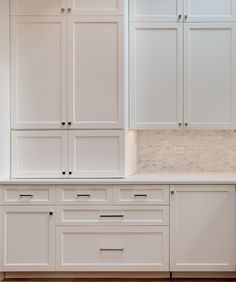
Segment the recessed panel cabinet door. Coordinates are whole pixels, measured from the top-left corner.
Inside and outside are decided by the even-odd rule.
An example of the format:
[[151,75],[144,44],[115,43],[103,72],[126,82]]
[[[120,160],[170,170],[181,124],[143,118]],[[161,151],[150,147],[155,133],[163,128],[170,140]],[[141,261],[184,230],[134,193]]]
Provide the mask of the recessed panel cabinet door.
[[75,17],[71,16],[69,19],[69,25],[68,29],[69,35],[69,66],[68,70],[69,74],[69,120],[72,121],[72,128],[98,129],[123,128],[124,121],[123,118],[124,83],[123,78],[124,73],[123,69],[124,65],[123,52],[123,25],[121,17]]
[[55,260],[55,221],[54,208],[48,207],[1,207],[2,219],[2,225],[3,229],[1,235],[2,255],[2,271],[47,271],[54,270]]
[[183,17],[183,0],[130,0],[130,5],[131,21],[158,21],[173,22],[182,21]]
[[186,16],[185,20],[191,22],[229,22],[236,21],[236,0],[184,0],[184,13]]
[[171,215],[170,219],[171,233],[171,271],[235,271],[235,186],[220,185],[216,186],[210,185],[189,185],[181,186],[171,186]]
[[32,131],[12,131],[12,178],[54,178],[63,177],[63,172],[66,172],[67,166],[67,132],[61,131]]
[[21,129],[29,129],[60,128],[61,122],[67,120],[67,103],[66,52],[66,17],[13,17],[12,22],[11,40],[12,72],[12,128]]
[[168,23],[164,24],[158,23],[132,23],[131,29],[130,71],[131,103],[131,128],[136,129],[177,129],[182,126],[183,114],[183,28],[182,24]]
[[236,129],[236,37],[236,24],[224,23],[220,24],[206,23],[185,24],[185,119],[186,127],[192,129]]

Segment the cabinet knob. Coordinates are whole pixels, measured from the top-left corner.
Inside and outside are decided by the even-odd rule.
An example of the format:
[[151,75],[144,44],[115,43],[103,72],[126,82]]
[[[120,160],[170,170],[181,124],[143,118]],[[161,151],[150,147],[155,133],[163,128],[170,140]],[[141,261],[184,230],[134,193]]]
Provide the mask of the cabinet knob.
[[180,121],[179,124],[180,128],[182,125],[182,123]]
[[53,211],[50,211],[49,214],[52,215],[53,215]]
[[61,12],[64,13],[65,12],[65,8],[61,8]]
[[186,21],[188,17],[188,16],[186,13],[184,17],[185,19]]
[[186,121],[185,126],[186,127],[188,127],[188,123]]
[[67,173],[64,171],[63,170],[62,175],[65,175]]
[[72,124],[72,122],[70,120],[68,123],[68,126],[71,126]]
[[182,15],[180,13],[178,16],[179,21],[182,17]]
[[63,122],[61,123],[63,127],[64,126],[66,125],[66,122]]
[[71,13],[72,9],[70,7],[67,9],[68,13]]
[[72,175],[72,171],[69,171],[69,175]]
[[171,190],[171,195],[174,195],[175,193],[175,191],[173,190]]

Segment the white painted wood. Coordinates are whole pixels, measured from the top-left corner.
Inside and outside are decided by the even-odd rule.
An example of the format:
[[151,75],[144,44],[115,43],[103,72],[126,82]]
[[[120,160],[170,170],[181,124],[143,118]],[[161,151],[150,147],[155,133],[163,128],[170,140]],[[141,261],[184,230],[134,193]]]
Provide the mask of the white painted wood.
[[185,19],[185,21],[190,22],[231,22],[236,21],[236,1],[234,0],[184,0],[184,14],[187,15],[187,19]]
[[122,205],[168,205],[169,203],[169,185],[116,185],[115,187],[114,185],[113,196],[113,200],[115,204]]
[[124,128],[124,70],[123,21],[122,17],[96,16],[85,17],[71,16],[69,19],[68,28],[69,46],[68,50],[69,62],[68,68],[69,96],[69,119],[72,123],[71,128],[92,129],[101,129]]
[[131,39],[130,62],[130,81],[131,103],[131,129],[177,129],[182,126],[183,114],[183,28],[182,24],[168,23],[133,23],[131,26]]
[[67,132],[63,131],[12,131],[12,178],[59,178],[63,177],[62,172],[67,170]]
[[235,129],[236,127],[236,73],[236,24],[226,23],[201,23],[197,24],[185,24],[185,104],[185,121],[188,125],[187,128],[192,129]]
[[68,0],[68,7],[72,9],[71,13],[74,15],[123,15],[124,13],[124,1],[128,1],[126,0]]
[[[183,0],[130,0],[130,13],[131,21],[135,21],[133,22],[140,21],[153,21],[158,22],[156,21],[165,22],[181,22],[183,19]],[[178,16],[181,15],[181,17]]]
[[[58,252],[56,266],[56,270],[63,271],[96,271],[168,271],[169,267],[168,259],[169,253],[169,231],[168,227],[118,227],[57,227],[57,248]],[[107,249],[117,249],[113,251],[105,250]]]
[[1,40],[0,47],[0,160],[0,179],[10,179],[10,48],[9,44],[10,40],[9,35],[9,25],[10,21],[9,16],[9,0],[0,0],[0,36]]
[[65,13],[62,13],[61,8],[65,8],[66,10],[67,4],[67,0],[10,0],[11,8],[11,15],[31,15],[29,16],[36,15],[42,16],[49,15],[60,15]]
[[62,121],[67,121],[67,102],[66,51],[67,49],[66,44],[66,18],[62,17],[23,17],[13,17],[11,22],[12,26],[11,33],[12,79],[11,92],[12,90],[12,128],[19,129],[31,129],[62,128]]
[[125,159],[124,153],[125,151],[124,144],[125,146],[125,137],[123,131],[105,131],[99,130],[101,131],[92,130],[94,131],[69,131],[69,169],[72,173],[71,177],[87,178],[88,177],[96,178],[113,177],[124,177]]
[[50,215],[49,213],[54,211],[54,207],[1,207],[2,221],[1,221],[3,229],[1,241],[2,256],[2,271],[45,271],[54,270],[55,262],[55,215]]
[[171,233],[171,271],[235,271],[235,187],[224,185],[200,185],[180,185],[178,186],[172,186],[171,189],[174,193],[171,197],[171,217],[170,221]]
[[147,206],[140,208],[140,206],[123,206],[119,207],[109,206],[87,206],[83,207],[79,206],[63,206],[61,207],[57,207],[57,225],[67,226],[82,225],[104,226],[107,225],[128,225],[136,226],[145,225],[152,226],[169,225],[169,206],[149,207]]
[[4,185],[1,189],[0,191],[1,195],[0,200],[1,198],[1,205],[44,205],[55,204],[56,198],[56,193],[55,189],[52,188],[44,185]]
[[58,204],[69,205],[73,204],[74,205],[98,205],[111,204],[112,202],[112,186],[110,185],[78,185],[74,186],[68,185],[64,185],[61,187],[57,187],[57,202]]

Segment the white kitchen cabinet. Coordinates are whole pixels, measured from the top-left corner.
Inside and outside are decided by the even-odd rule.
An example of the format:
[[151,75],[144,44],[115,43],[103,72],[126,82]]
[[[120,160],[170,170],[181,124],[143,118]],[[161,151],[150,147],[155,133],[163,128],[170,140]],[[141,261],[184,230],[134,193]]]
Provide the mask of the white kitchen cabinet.
[[131,72],[130,77],[131,107],[131,128],[136,129],[177,129],[182,126],[183,114],[183,28],[182,24],[174,23],[131,23],[131,42],[130,65]]
[[65,176],[64,171],[66,174],[67,168],[67,132],[63,131],[12,131],[12,174],[12,178],[56,178]]
[[171,213],[170,217],[171,235],[171,271],[219,271],[235,271],[235,187],[224,185],[177,185],[171,187]]
[[55,264],[55,224],[54,207],[2,207],[1,210],[2,217],[1,224],[2,231],[1,240],[1,245],[2,253],[1,251],[2,263],[1,270],[6,271],[47,271],[54,270]]
[[190,129],[236,129],[236,49],[236,24],[232,23],[197,23],[195,24],[185,24],[185,59],[184,90],[185,94],[184,105],[185,126]]
[[11,79],[11,92],[12,104],[11,109],[12,127],[17,129],[62,128],[62,121],[67,121],[67,104],[66,53],[67,47],[66,38],[67,34],[66,27],[66,19],[63,17],[30,17],[26,17],[20,16],[18,17],[13,17],[11,21],[11,66],[12,70]]
[[125,137],[123,131],[96,131],[69,131],[69,174],[73,177],[80,177],[84,178],[91,177],[124,177],[125,159]]
[[69,41],[68,57],[69,97],[69,121],[73,123],[69,128],[90,129],[95,129],[124,128],[124,47],[123,18],[112,16],[88,16],[86,17],[72,16],[69,19],[68,35]]
[[123,15],[124,13],[124,1],[128,1],[126,0],[68,0],[68,8],[70,8],[73,15]]
[[183,8],[183,0],[130,0],[130,9],[131,21],[156,21],[175,22],[182,21],[183,17],[182,18]]
[[184,9],[185,21],[190,22],[231,22],[236,21],[236,1],[234,0],[184,0]]
[[59,271],[156,271],[169,271],[169,227],[122,227],[123,226],[115,227],[92,227],[57,227],[57,253],[56,270]]

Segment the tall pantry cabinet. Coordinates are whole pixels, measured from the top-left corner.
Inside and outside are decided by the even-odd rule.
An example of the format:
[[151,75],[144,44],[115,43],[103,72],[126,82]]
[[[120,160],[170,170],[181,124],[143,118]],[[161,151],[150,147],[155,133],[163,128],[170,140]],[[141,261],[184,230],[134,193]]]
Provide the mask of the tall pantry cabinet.
[[12,134],[12,177],[107,177],[121,177],[135,170],[135,132],[127,132],[127,119],[126,115],[127,99],[127,54],[128,34],[127,30],[128,8],[128,2],[121,0],[116,1],[98,0],[64,0],[60,1],[52,0],[43,1],[21,0],[11,0],[11,36],[12,102],[11,120]]

